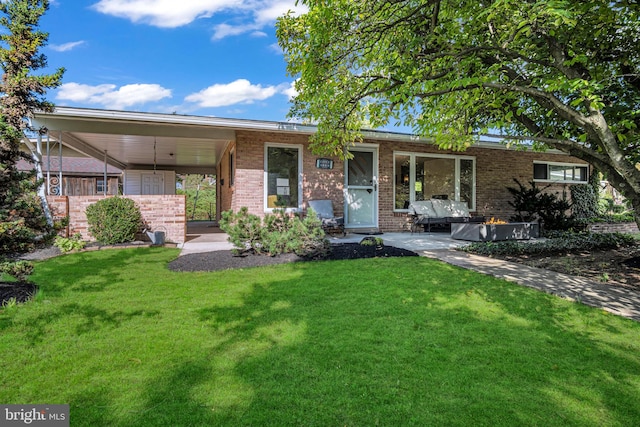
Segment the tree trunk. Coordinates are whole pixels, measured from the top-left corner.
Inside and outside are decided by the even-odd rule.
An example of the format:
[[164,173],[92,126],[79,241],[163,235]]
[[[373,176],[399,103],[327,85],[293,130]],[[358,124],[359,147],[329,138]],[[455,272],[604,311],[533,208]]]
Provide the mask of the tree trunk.
[[628,199],[632,205],[634,218],[636,223],[638,227],[639,230],[640,228],[640,194],[636,194],[631,197],[628,197]]

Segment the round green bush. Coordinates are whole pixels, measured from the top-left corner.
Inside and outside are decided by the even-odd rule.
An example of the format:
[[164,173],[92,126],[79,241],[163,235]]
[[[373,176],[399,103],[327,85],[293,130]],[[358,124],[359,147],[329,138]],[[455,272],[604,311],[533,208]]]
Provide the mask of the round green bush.
[[127,198],[115,196],[101,200],[87,207],[86,214],[89,226],[88,230],[97,241],[103,244],[113,244],[129,242],[135,240],[135,234],[139,231],[142,226],[142,217],[139,209],[133,200]]

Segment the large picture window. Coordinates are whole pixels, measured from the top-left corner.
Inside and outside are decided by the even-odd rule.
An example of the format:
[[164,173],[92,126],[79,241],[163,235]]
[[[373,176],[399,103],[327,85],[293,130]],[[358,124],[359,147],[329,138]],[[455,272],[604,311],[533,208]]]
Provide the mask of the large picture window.
[[543,162],[534,162],[533,167],[534,181],[569,183],[588,183],[588,166],[584,165],[563,163]]
[[395,201],[395,210],[406,210],[412,201],[427,200],[433,198],[439,198],[463,201],[467,202],[470,210],[475,210],[475,158],[462,156],[438,155],[432,155],[413,153],[395,153],[394,158],[394,172],[395,176],[394,185]]
[[296,209],[301,205],[301,195],[302,151],[301,146],[281,145],[267,145],[265,148],[265,192],[266,210],[271,210],[275,208]]

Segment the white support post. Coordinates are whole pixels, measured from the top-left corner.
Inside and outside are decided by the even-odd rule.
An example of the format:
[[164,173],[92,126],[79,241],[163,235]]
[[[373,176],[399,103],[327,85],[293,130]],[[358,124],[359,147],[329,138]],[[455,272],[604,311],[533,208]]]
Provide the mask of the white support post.
[[[39,131],[36,144],[36,152],[31,154],[34,160],[36,172],[37,179],[43,181],[42,160],[42,135]],[[38,189],[38,196],[40,197],[44,213],[46,217],[47,221],[50,226],[53,226],[53,220],[46,197],[45,189],[43,185],[41,184]]]
[[46,195],[50,195],[51,194],[50,187],[50,182],[51,184],[50,177],[51,166],[50,145],[50,140],[49,133],[47,133],[47,144],[46,149],[47,161],[47,165],[46,184],[45,182],[46,188]]
[[59,175],[58,179],[59,185],[59,193],[58,195],[62,196],[63,194],[63,182],[62,161],[63,161],[62,156],[62,131],[59,131],[58,140],[58,144],[59,166]]

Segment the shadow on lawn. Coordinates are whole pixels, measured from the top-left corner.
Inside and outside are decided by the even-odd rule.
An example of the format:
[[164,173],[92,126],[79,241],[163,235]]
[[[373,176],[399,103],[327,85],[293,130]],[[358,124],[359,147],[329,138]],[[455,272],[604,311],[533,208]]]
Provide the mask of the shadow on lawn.
[[[167,425],[451,425],[640,425],[637,382],[640,375],[640,359],[636,352],[639,324],[545,294],[427,259],[390,258],[287,265],[212,274],[167,273],[179,288],[182,298],[168,308],[184,313],[196,344],[184,354],[159,361],[158,368],[132,373],[119,366],[113,375],[141,382],[126,390],[141,397],[133,407],[120,412],[116,404],[119,388],[129,387],[126,382],[89,382],[70,402],[74,425],[144,426]],[[121,251],[88,260],[81,254],[39,266],[36,274],[45,291],[62,295],[68,289],[89,294],[128,280],[123,265],[138,275],[161,268],[153,248]],[[33,327],[32,341],[44,340],[48,324],[63,316],[77,316],[76,333],[85,334],[105,327],[124,328],[130,319],[160,315],[154,308],[108,311],[90,304],[65,304],[23,320],[25,328]],[[73,277],[57,278],[57,262],[72,263]],[[622,329],[624,322],[632,322],[631,328]]]
[[169,371],[158,377],[148,386],[143,397],[147,403],[140,411],[127,414],[119,420],[119,425],[135,427],[140,426],[168,426],[215,425],[213,415],[210,409],[199,403],[193,398],[194,388],[211,377],[211,367],[207,360],[199,360],[195,361],[187,361],[174,367]]
[[[137,248],[129,250],[104,250],[99,259],[89,253],[82,253],[58,257],[37,265],[35,273],[31,277],[32,281],[38,285],[40,294],[37,298],[43,300],[60,297],[65,291],[95,293],[101,292],[112,286],[123,283],[127,280],[127,274],[123,273],[128,267],[135,265],[135,270],[140,269],[144,272],[145,264],[154,269],[161,268],[151,255],[162,250],[157,248]],[[91,304],[81,303],[67,303],[49,308],[45,306],[33,316],[24,320],[28,332],[26,334],[32,344],[47,338],[49,326],[53,322],[72,317],[76,318],[75,332],[79,335],[94,332],[105,327],[120,327],[122,323],[136,317],[143,316],[147,317],[159,315],[158,310],[116,310],[108,311]],[[0,314],[0,332],[11,325],[11,319]],[[62,266],[67,274],[63,276],[58,273]]]
[[[148,255],[167,253],[166,249],[162,248],[144,247],[146,248],[122,249],[108,249],[99,251],[100,256],[96,257],[96,252],[85,252],[60,256],[38,264],[31,280],[37,284],[45,296],[59,296],[63,290],[67,290],[83,292],[99,292],[114,284],[121,283],[124,279],[124,272],[129,267],[135,266],[135,271],[139,271],[143,274],[147,265],[150,270],[158,270],[158,260]],[[63,278],[57,272],[63,267],[67,273]],[[70,287],[69,282],[73,283]]]
[[[585,331],[584,322],[615,330],[618,319],[557,298],[456,269],[457,284],[448,282],[453,267],[421,259],[336,262],[321,269],[303,265],[287,266],[282,271],[293,278],[271,283],[261,282],[250,269],[241,275],[256,282],[240,304],[225,305],[223,300],[197,310],[194,316],[203,326],[203,346],[213,335],[215,343],[209,354],[163,372],[146,386],[147,408],[170,408],[172,425],[377,425],[447,425],[455,418],[459,424],[492,425],[585,425],[637,423],[640,415],[636,402],[640,395],[634,384],[640,374],[639,358],[620,342]],[[197,403],[192,391],[201,385],[204,377],[217,385],[204,403]],[[146,425],[146,415],[126,419],[126,425]],[[407,262],[419,263],[420,269],[406,269]]]
[[114,407],[112,402],[108,395],[117,391],[100,389],[89,384],[86,390],[72,399],[71,410],[71,417],[72,425],[92,426],[125,426],[129,427],[144,426],[180,426],[215,425],[214,417],[209,408],[196,402],[192,396],[194,388],[211,376],[211,369],[206,360],[192,362],[188,361],[173,367],[170,371],[165,372],[149,384],[142,397],[145,404],[136,409],[120,411]]
[[109,311],[96,307],[90,304],[81,304],[73,303],[71,304],[63,304],[59,308],[45,312],[33,317],[28,320],[28,331],[26,334],[32,344],[51,338],[49,330],[51,324],[63,318],[67,318],[67,323],[72,316],[75,320],[75,334],[80,335],[96,332],[104,328],[119,328],[125,323],[136,317],[153,317],[158,315],[159,311],[155,310]]

